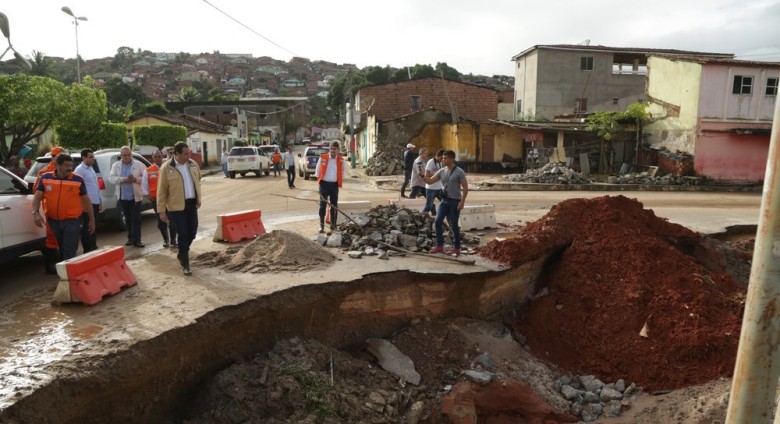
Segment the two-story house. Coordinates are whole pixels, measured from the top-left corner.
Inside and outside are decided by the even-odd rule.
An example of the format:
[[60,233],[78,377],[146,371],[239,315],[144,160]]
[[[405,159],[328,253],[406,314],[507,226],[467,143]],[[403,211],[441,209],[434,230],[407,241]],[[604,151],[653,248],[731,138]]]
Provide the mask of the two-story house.
[[516,120],[551,120],[560,115],[581,114],[602,111],[623,111],[631,104],[644,98],[648,54],[692,55],[702,57],[733,58],[733,54],[708,53],[658,49],[630,48],[583,45],[535,45],[511,58],[515,63],[515,104],[514,111]]
[[648,57],[647,88],[645,98],[650,107],[651,121],[644,129],[645,141],[654,147],[691,154],[694,158],[694,171],[698,175],[722,181],[754,182],[763,181],[766,167],[773,116],[780,78],[780,62],[759,62],[710,57],[684,57],[655,54]]

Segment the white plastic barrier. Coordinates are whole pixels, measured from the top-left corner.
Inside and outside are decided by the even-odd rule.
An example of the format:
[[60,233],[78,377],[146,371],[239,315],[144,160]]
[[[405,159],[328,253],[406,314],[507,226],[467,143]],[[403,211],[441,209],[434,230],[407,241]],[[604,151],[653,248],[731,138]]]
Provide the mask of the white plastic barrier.
[[338,206],[337,206],[340,211],[352,217],[358,214],[367,213],[371,208],[371,202],[366,200],[367,201],[339,201]]
[[493,228],[497,228],[497,223],[495,215],[495,204],[486,204],[484,205],[467,205],[461,210],[459,222],[460,229],[466,231]]

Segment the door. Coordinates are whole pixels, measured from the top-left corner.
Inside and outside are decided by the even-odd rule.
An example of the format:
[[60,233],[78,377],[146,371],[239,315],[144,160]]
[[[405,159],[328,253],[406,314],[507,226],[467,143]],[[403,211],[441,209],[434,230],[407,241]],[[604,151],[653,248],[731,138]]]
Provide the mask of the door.
[[481,147],[482,155],[482,162],[495,162],[494,154],[495,150],[494,141],[494,135],[486,135],[482,137],[482,149]]
[[37,227],[31,214],[33,195],[24,193],[21,188],[24,183],[4,171],[0,171],[0,248],[7,248],[31,242],[45,237],[45,229]]

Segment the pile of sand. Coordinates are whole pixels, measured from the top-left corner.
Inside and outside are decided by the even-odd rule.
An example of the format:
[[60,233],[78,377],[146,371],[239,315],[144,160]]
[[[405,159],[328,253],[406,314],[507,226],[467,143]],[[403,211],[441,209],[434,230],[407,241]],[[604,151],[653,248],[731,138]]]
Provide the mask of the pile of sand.
[[195,262],[201,265],[212,267],[219,267],[230,272],[260,273],[284,271],[305,271],[329,266],[336,258],[330,253],[314,242],[296,233],[282,230],[275,230],[270,233],[263,234],[247,244],[229,247],[225,252],[210,252],[199,255],[195,258]]

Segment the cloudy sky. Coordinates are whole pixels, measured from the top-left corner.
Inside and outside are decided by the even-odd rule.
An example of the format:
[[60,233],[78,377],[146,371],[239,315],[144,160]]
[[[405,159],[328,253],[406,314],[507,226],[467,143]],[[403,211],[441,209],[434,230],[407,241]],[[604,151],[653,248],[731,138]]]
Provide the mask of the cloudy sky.
[[513,75],[511,56],[537,44],[578,44],[589,39],[591,45],[656,48],[733,53],[743,59],[780,62],[780,0],[658,0],[651,2],[615,0],[564,1],[554,0],[398,0],[387,2],[352,0],[242,1],[212,0],[133,0],[121,2],[112,0],[10,0],[0,3],[0,11],[9,18],[12,45],[26,57],[36,50],[49,56],[75,57],[76,39],[72,18],[60,10],[66,5],[77,15],[89,18],[78,26],[79,53],[86,59],[113,56],[120,46],[163,52],[200,52],[245,53],[287,60],[294,56],[340,63],[351,63],[361,67],[372,65],[400,67],[420,63],[445,62],[462,73]]

